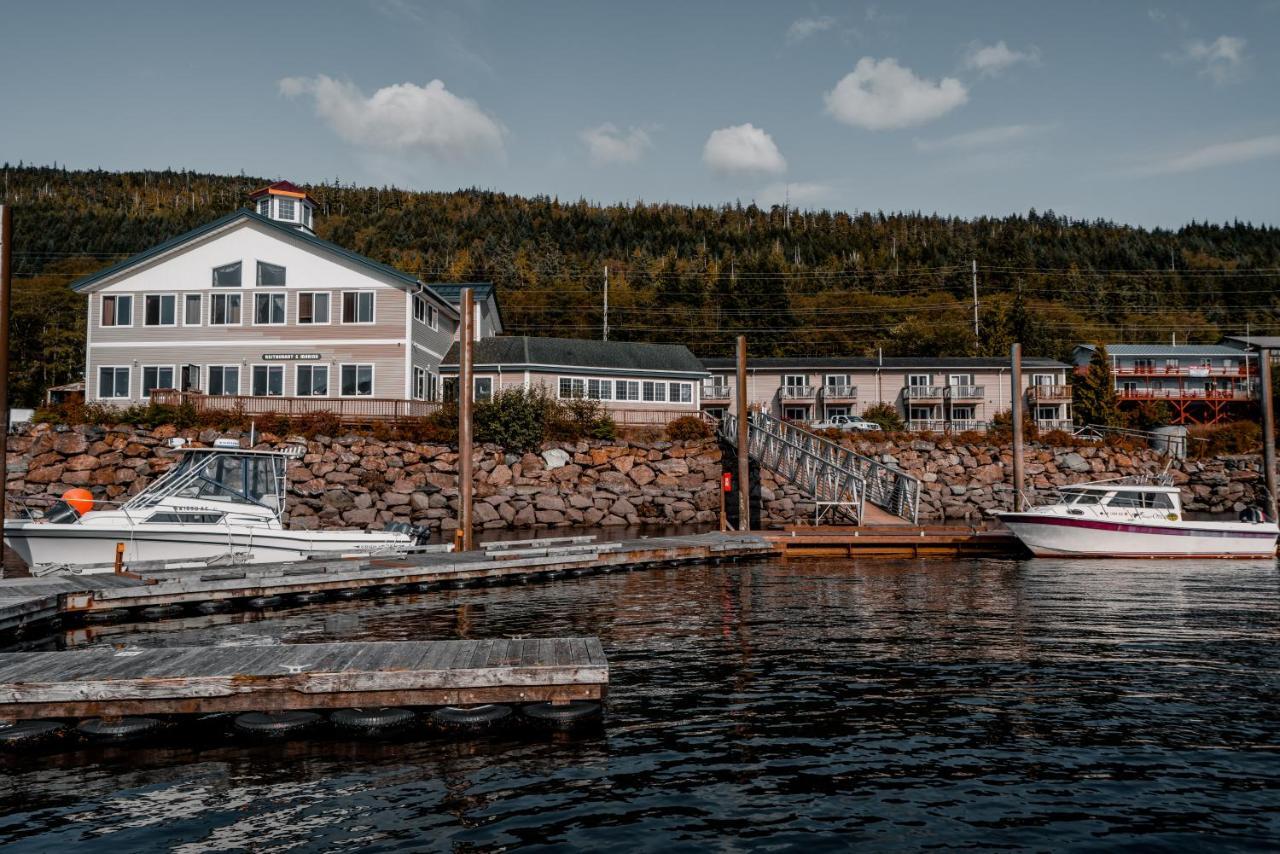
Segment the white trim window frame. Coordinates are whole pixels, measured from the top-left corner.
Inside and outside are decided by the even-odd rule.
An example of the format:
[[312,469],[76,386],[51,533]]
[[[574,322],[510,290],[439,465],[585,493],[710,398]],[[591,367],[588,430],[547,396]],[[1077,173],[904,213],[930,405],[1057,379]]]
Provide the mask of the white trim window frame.
[[[250,366],[250,396],[257,397],[263,397],[284,396],[285,388],[284,364],[256,363]],[[259,369],[264,369],[262,375],[265,380],[264,392],[258,393],[258,383]],[[279,391],[275,393],[271,392],[273,374],[279,377]]]
[[[358,397],[373,397],[376,386],[376,365],[369,363],[341,363],[339,367],[339,381],[338,396],[351,398]],[[359,391],[361,385],[360,376],[362,368],[368,368],[368,392],[363,393]],[[354,390],[350,393],[346,392],[347,384],[347,368],[353,369],[353,379],[352,386]]]
[[[297,325],[330,325],[332,321],[332,294],[328,291],[303,291],[298,293],[297,320]],[[315,319],[317,312],[317,297],[323,297],[324,319],[320,320]],[[308,297],[311,304],[310,309],[310,320],[304,320],[303,297]]]
[[429,373],[426,368],[419,366],[413,366],[412,398],[418,400],[426,400],[428,392],[428,379]]
[[487,401],[492,400],[494,391],[494,382],[492,377],[475,377],[473,380],[473,400],[478,401]]
[[439,310],[435,305],[428,303],[428,326],[434,331],[439,331]]
[[[133,294],[104,294],[101,295],[99,324],[101,328],[133,327]],[[107,315],[107,303],[110,299],[112,308],[111,312],[112,322],[108,324],[104,322]],[[124,323],[120,322],[122,314],[128,321]],[[127,309],[122,310],[122,304],[127,305]]]
[[[143,327],[172,327],[177,326],[177,293],[149,293],[143,295],[144,313],[143,311]],[[169,322],[164,322],[165,314],[165,300],[170,302]],[[156,322],[150,322],[151,308],[153,304],[156,308]]]
[[[168,389],[176,387],[177,365],[141,365],[140,370],[140,397],[144,400],[149,400],[151,396],[150,392],[155,389]],[[155,371],[155,384],[149,387],[147,381],[147,371]],[[161,371],[169,370],[169,383],[165,384],[161,382]]]
[[[182,303],[182,325],[185,327],[194,327],[203,325],[204,310],[204,293],[196,292],[198,293],[184,293]],[[190,319],[190,310],[194,300],[196,318],[193,323]]]
[[673,403],[685,403],[689,404],[693,403],[693,396],[692,383],[672,381],[668,383],[668,402]]
[[[341,296],[342,325],[372,325],[376,323],[376,292],[372,290],[343,290]],[[354,298],[352,303],[355,319],[349,319],[347,301],[349,296]],[[364,307],[363,303],[366,296],[368,297],[368,320],[360,320]]]
[[568,376],[559,376],[557,386],[557,398],[563,400],[585,399],[587,395],[587,382],[585,378]]
[[[260,291],[254,290],[253,295],[254,308],[252,322],[253,326],[281,326],[287,324],[288,307],[287,291],[265,290]],[[264,303],[264,297],[267,310],[267,320],[260,320],[260,310]],[[279,313],[277,319],[277,308]]]
[[587,378],[586,398],[599,401],[611,401],[613,398],[613,381],[609,379],[591,378]]
[[[218,288],[237,288],[242,286],[243,274],[243,263],[241,259],[211,268],[211,286]],[[220,283],[219,278],[220,273],[225,275],[229,280],[234,272],[235,283],[228,282]]]
[[641,394],[642,402],[649,403],[667,403],[667,385],[666,381],[653,381],[647,380],[641,382]]
[[[131,370],[130,366],[114,365],[99,365],[97,371],[97,382],[96,391],[98,400],[121,400],[130,398],[131,376]],[[112,371],[111,387],[112,395],[103,395],[103,371]],[[119,378],[123,371],[124,381],[123,394],[119,394]]]
[[[242,326],[244,321],[243,302],[241,292],[222,292],[211,294],[208,325],[225,327]],[[215,320],[220,302],[222,306],[222,315],[224,320],[220,322]],[[233,303],[236,317],[234,321],[226,320],[231,314]]]
[[[271,263],[256,259],[255,282],[256,287],[271,287],[276,288],[287,286],[287,269],[285,265]],[[279,281],[264,282],[264,272],[270,277],[275,275],[278,270],[279,276]]]
[[[295,371],[295,396],[302,397],[330,397],[329,372],[329,366],[325,364],[297,364]],[[322,390],[317,391],[317,376],[323,377],[322,384]],[[307,378],[304,383],[304,372]]]
[[637,380],[615,380],[615,400],[622,402],[640,402],[641,396],[641,383]]
[[[240,396],[241,365],[208,365],[205,370],[206,376],[206,393],[210,396]],[[234,372],[234,387],[228,391],[227,375],[228,371]],[[214,382],[213,378],[216,371],[220,390],[216,392],[213,390]]]
[[427,298],[421,294],[413,294],[413,316],[415,321],[424,325],[429,325],[429,304]]

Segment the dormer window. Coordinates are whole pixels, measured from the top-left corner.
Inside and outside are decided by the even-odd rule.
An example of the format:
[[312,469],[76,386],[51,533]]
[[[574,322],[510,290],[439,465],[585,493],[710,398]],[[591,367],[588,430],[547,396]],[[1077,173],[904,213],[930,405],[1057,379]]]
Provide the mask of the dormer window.
[[284,266],[258,261],[257,264],[257,286],[285,286],[286,282],[286,269]]
[[270,198],[268,197],[259,200],[257,204],[257,213],[262,216],[269,217],[270,215]]
[[306,228],[310,229],[312,225],[312,211],[309,205],[304,204],[302,207],[302,223]]
[[280,223],[287,223],[297,228],[310,232],[312,228],[315,201],[299,187],[287,181],[277,181],[270,185],[254,192],[250,196],[258,213]]
[[291,221],[296,221],[295,202],[293,199],[283,198],[277,198],[278,214],[277,219]]

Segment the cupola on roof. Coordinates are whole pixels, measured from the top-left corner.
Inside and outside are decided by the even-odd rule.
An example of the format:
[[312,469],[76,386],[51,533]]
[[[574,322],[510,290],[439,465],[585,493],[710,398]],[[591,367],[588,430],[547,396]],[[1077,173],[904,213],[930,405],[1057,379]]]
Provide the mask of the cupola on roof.
[[316,203],[306,192],[292,182],[281,180],[250,193],[249,199],[254,202],[254,208],[256,212],[273,220],[291,225],[311,233]]

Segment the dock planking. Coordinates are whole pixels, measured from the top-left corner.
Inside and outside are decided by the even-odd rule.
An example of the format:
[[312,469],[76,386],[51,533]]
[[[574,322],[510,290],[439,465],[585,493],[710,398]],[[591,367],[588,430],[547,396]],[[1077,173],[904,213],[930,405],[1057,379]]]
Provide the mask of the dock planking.
[[602,700],[608,691],[609,667],[598,638],[564,638],[287,644],[266,647],[107,648],[5,654],[0,660],[0,719],[24,719],[403,706],[421,706]]

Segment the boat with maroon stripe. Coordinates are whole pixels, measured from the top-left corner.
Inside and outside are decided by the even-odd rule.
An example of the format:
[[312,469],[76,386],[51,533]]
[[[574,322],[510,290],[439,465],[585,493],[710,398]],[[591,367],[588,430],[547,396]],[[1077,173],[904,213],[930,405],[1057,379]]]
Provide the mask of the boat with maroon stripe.
[[1190,558],[1274,558],[1280,527],[1259,508],[1253,506],[1241,511],[1237,520],[1217,521],[1187,520],[1183,515],[1180,490],[1164,477],[1149,479],[1130,478],[1077,484],[1061,488],[1056,501],[1021,512],[1002,512],[995,514],[1035,556]]

